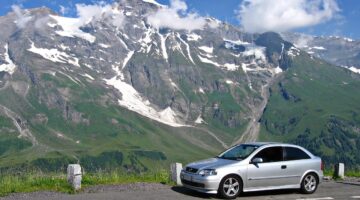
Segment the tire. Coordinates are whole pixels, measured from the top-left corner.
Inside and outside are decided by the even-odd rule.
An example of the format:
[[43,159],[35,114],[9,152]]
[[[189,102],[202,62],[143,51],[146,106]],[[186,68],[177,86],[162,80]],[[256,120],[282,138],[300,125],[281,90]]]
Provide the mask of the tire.
[[301,183],[301,193],[307,194],[311,194],[315,192],[317,189],[319,183],[317,175],[313,173],[310,173],[305,175]]
[[218,191],[218,195],[219,194],[221,198],[228,199],[234,199],[239,196],[240,193],[242,192],[243,186],[242,182],[240,178],[234,175],[229,175],[225,177],[224,177],[220,183]]

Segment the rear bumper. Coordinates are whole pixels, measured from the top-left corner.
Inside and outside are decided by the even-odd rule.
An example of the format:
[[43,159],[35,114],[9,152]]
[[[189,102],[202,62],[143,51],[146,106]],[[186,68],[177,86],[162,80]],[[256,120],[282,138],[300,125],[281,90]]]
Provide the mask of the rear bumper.
[[210,194],[217,194],[218,189],[220,181],[218,177],[216,176],[203,176],[196,174],[189,173],[182,171],[180,175],[183,186],[190,189],[200,192]]

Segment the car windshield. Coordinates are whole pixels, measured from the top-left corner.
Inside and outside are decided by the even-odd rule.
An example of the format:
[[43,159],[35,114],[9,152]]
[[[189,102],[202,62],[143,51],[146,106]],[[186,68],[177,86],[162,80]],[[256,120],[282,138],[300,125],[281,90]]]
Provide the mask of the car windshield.
[[217,158],[233,160],[241,160],[247,158],[252,152],[258,148],[258,146],[254,145],[241,144],[241,145],[236,146],[220,154]]

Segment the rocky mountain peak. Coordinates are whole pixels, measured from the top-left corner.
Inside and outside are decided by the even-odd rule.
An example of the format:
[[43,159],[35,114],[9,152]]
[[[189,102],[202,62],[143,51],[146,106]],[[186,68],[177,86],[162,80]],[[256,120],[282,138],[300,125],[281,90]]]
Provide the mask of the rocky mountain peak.
[[[159,152],[136,153],[132,148],[146,148],[169,152],[169,146],[179,152],[183,150],[177,144],[163,140],[180,142],[182,146],[196,146],[196,151],[211,151],[223,149],[234,142],[255,140],[259,137],[261,118],[271,96],[280,93],[279,103],[282,98],[291,103],[302,103],[300,95],[289,92],[286,83],[292,81],[288,80],[278,84],[279,80],[290,77],[299,82],[307,82],[321,76],[311,68],[304,72],[292,72],[300,69],[298,63],[306,62],[316,66],[321,62],[306,52],[286,41],[278,33],[249,34],[236,27],[212,18],[196,18],[198,24],[190,28],[179,23],[175,25],[167,23],[163,24],[149,20],[149,15],[157,13],[162,8],[154,0],[130,0],[111,5],[95,5],[96,11],[72,17],[60,16],[45,8],[34,9],[0,17],[0,26],[5,28],[0,31],[0,95],[0,111],[0,115],[8,121],[7,128],[37,148],[51,152],[60,150],[65,144],[72,148],[66,154],[78,156],[78,152],[87,151],[100,143],[104,144],[99,151],[108,149],[107,145],[117,143],[127,154],[128,163],[139,162],[134,157],[148,155],[157,157]],[[160,147],[146,146],[150,140],[156,140]],[[278,129],[284,126],[276,122],[266,125]],[[345,77],[343,82],[349,82],[347,73],[339,72]],[[177,16],[177,22],[183,22],[185,16]],[[288,123],[295,124],[297,119],[284,120]],[[80,8],[84,13],[89,8],[84,5]],[[330,66],[331,71],[339,70]],[[277,84],[279,88],[270,88]]]

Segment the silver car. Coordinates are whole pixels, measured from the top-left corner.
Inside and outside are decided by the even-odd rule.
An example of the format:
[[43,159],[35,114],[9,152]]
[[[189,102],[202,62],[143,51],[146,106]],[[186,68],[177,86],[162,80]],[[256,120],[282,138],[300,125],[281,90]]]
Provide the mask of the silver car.
[[302,147],[290,144],[274,143],[250,143],[237,145],[227,150],[216,157],[209,159],[188,164],[181,172],[180,176],[183,184],[186,187],[198,191],[211,194],[218,194],[222,197],[228,199],[236,198],[242,192],[282,189],[300,189],[302,193],[310,194],[315,192],[323,177],[323,165],[321,159],[315,156]]

